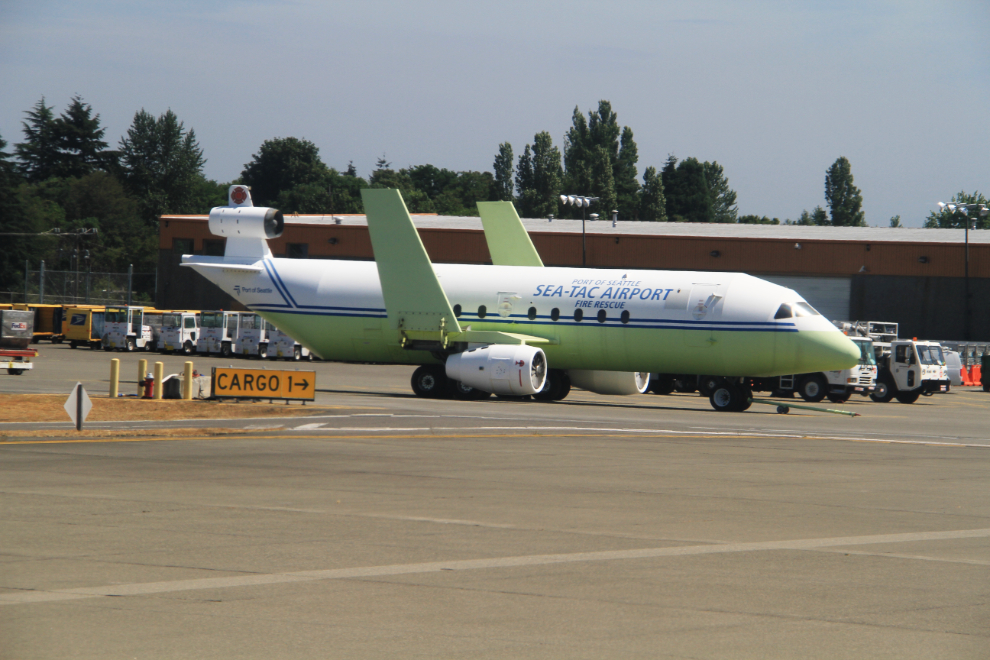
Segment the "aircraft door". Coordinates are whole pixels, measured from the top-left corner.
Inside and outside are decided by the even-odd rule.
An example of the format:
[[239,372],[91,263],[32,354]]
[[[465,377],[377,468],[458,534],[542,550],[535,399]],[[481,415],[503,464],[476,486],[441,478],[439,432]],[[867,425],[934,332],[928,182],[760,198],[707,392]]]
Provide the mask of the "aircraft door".
[[690,297],[687,302],[687,309],[690,319],[696,322],[697,328],[686,332],[686,344],[693,347],[713,347],[716,342],[716,336],[711,326],[706,323],[721,319],[724,296],[726,287],[720,284],[696,283],[692,285]]

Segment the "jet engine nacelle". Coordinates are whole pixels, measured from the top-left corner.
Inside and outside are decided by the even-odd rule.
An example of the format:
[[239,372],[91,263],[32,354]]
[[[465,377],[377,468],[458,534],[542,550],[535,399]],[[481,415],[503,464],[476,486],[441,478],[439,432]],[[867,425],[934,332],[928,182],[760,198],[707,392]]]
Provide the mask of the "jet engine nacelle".
[[230,239],[245,238],[263,239],[276,238],[282,235],[284,227],[284,216],[278,209],[262,207],[245,206],[243,207],[216,207],[211,210],[209,217],[209,229],[212,234],[226,237]]
[[542,389],[546,378],[547,364],[545,355],[541,349],[525,345],[506,345],[496,344],[474,349],[449,356],[446,362],[446,375],[450,378],[482,391],[494,393],[498,395],[519,396],[532,395]]
[[641,394],[647,390],[650,380],[650,372],[627,372],[596,370],[568,370],[568,374],[572,385],[598,394],[617,395]]

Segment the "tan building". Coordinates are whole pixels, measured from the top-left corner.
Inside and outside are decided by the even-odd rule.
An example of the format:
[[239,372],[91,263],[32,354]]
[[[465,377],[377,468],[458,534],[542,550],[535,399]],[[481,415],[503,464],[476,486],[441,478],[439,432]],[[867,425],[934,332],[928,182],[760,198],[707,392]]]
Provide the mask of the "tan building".
[[[901,335],[954,340],[966,338],[965,294],[966,249],[963,229],[849,228],[759,225],[672,223],[589,221],[586,225],[585,251],[587,267],[746,272],[794,288],[830,319],[895,321],[901,324]],[[235,301],[197,274],[178,265],[181,254],[223,255],[224,239],[210,235],[206,216],[161,216],[157,303],[162,308],[237,309]],[[371,260],[373,255],[364,216],[289,215],[282,237],[268,241],[274,254],[279,257]],[[491,263],[479,218],[420,215],[413,217],[430,258],[436,262]],[[970,338],[975,341],[990,341],[990,231],[969,231]],[[525,219],[524,223],[546,266],[582,266],[581,220]]]

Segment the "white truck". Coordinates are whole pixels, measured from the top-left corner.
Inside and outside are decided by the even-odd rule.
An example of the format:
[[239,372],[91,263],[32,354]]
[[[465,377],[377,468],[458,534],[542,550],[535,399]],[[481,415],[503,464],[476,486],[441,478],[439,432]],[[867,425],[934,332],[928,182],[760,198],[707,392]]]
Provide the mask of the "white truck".
[[309,350],[303,346],[293,338],[276,327],[273,326],[268,335],[268,356],[276,359],[280,358],[288,360],[298,361],[304,359],[312,360],[313,356]]
[[262,359],[268,358],[269,353],[269,332],[274,327],[271,323],[264,320],[260,315],[252,313],[241,313],[238,330],[233,347],[233,353],[244,356],[256,356]]
[[197,341],[196,348],[198,353],[208,354],[213,353],[219,353],[225,357],[231,356],[233,352],[233,346],[237,337],[241,313],[237,312],[221,311],[203,311],[200,316],[200,335]]
[[950,385],[947,368],[940,345],[933,342],[921,342],[911,339],[900,339],[889,342],[881,342],[874,344],[880,370],[876,389],[870,397],[877,402],[888,402],[895,398],[902,403],[914,403],[920,396],[949,391]]
[[155,339],[151,325],[145,322],[145,308],[138,306],[122,307],[107,307],[104,318],[104,333],[102,339],[102,344],[105,351],[120,350],[133,351],[138,349],[145,350],[153,350],[155,346]]
[[163,314],[158,349],[164,353],[170,353],[176,351],[181,351],[188,356],[196,350],[197,337],[199,332],[199,315],[194,312],[187,312],[172,311]]

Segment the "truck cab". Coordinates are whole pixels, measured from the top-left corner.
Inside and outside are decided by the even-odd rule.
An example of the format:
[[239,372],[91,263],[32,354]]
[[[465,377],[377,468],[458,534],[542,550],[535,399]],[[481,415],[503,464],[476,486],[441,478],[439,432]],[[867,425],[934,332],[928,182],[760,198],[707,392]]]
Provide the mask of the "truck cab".
[[200,329],[199,315],[193,312],[185,312],[171,311],[163,314],[161,334],[158,346],[160,351],[168,353],[175,351],[180,351],[189,356],[195,351],[197,339]]
[[302,359],[312,359],[312,355],[308,349],[304,347],[292,337],[277,328],[273,326],[269,334],[268,352],[271,357],[298,361]]
[[949,382],[942,358],[939,344],[931,342],[918,342],[914,340],[901,339],[888,342],[880,342],[874,345],[879,369],[876,390],[870,397],[876,402],[888,402],[895,398],[902,403],[914,403],[921,395],[949,391]]
[[251,313],[241,313],[238,331],[233,348],[233,352],[245,356],[256,356],[264,359],[268,357],[269,351],[269,344],[268,333],[274,326],[257,314]]
[[220,353],[225,357],[229,357],[233,351],[232,347],[236,340],[239,328],[239,321],[241,316],[240,312],[226,312],[221,310],[202,312],[200,320],[200,334],[196,344],[197,352],[206,354],[215,353]]
[[154,338],[151,326],[145,323],[145,308],[138,306],[107,307],[104,318],[104,332],[101,343],[106,351],[119,350],[133,351],[139,349],[148,351],[154,344]]

